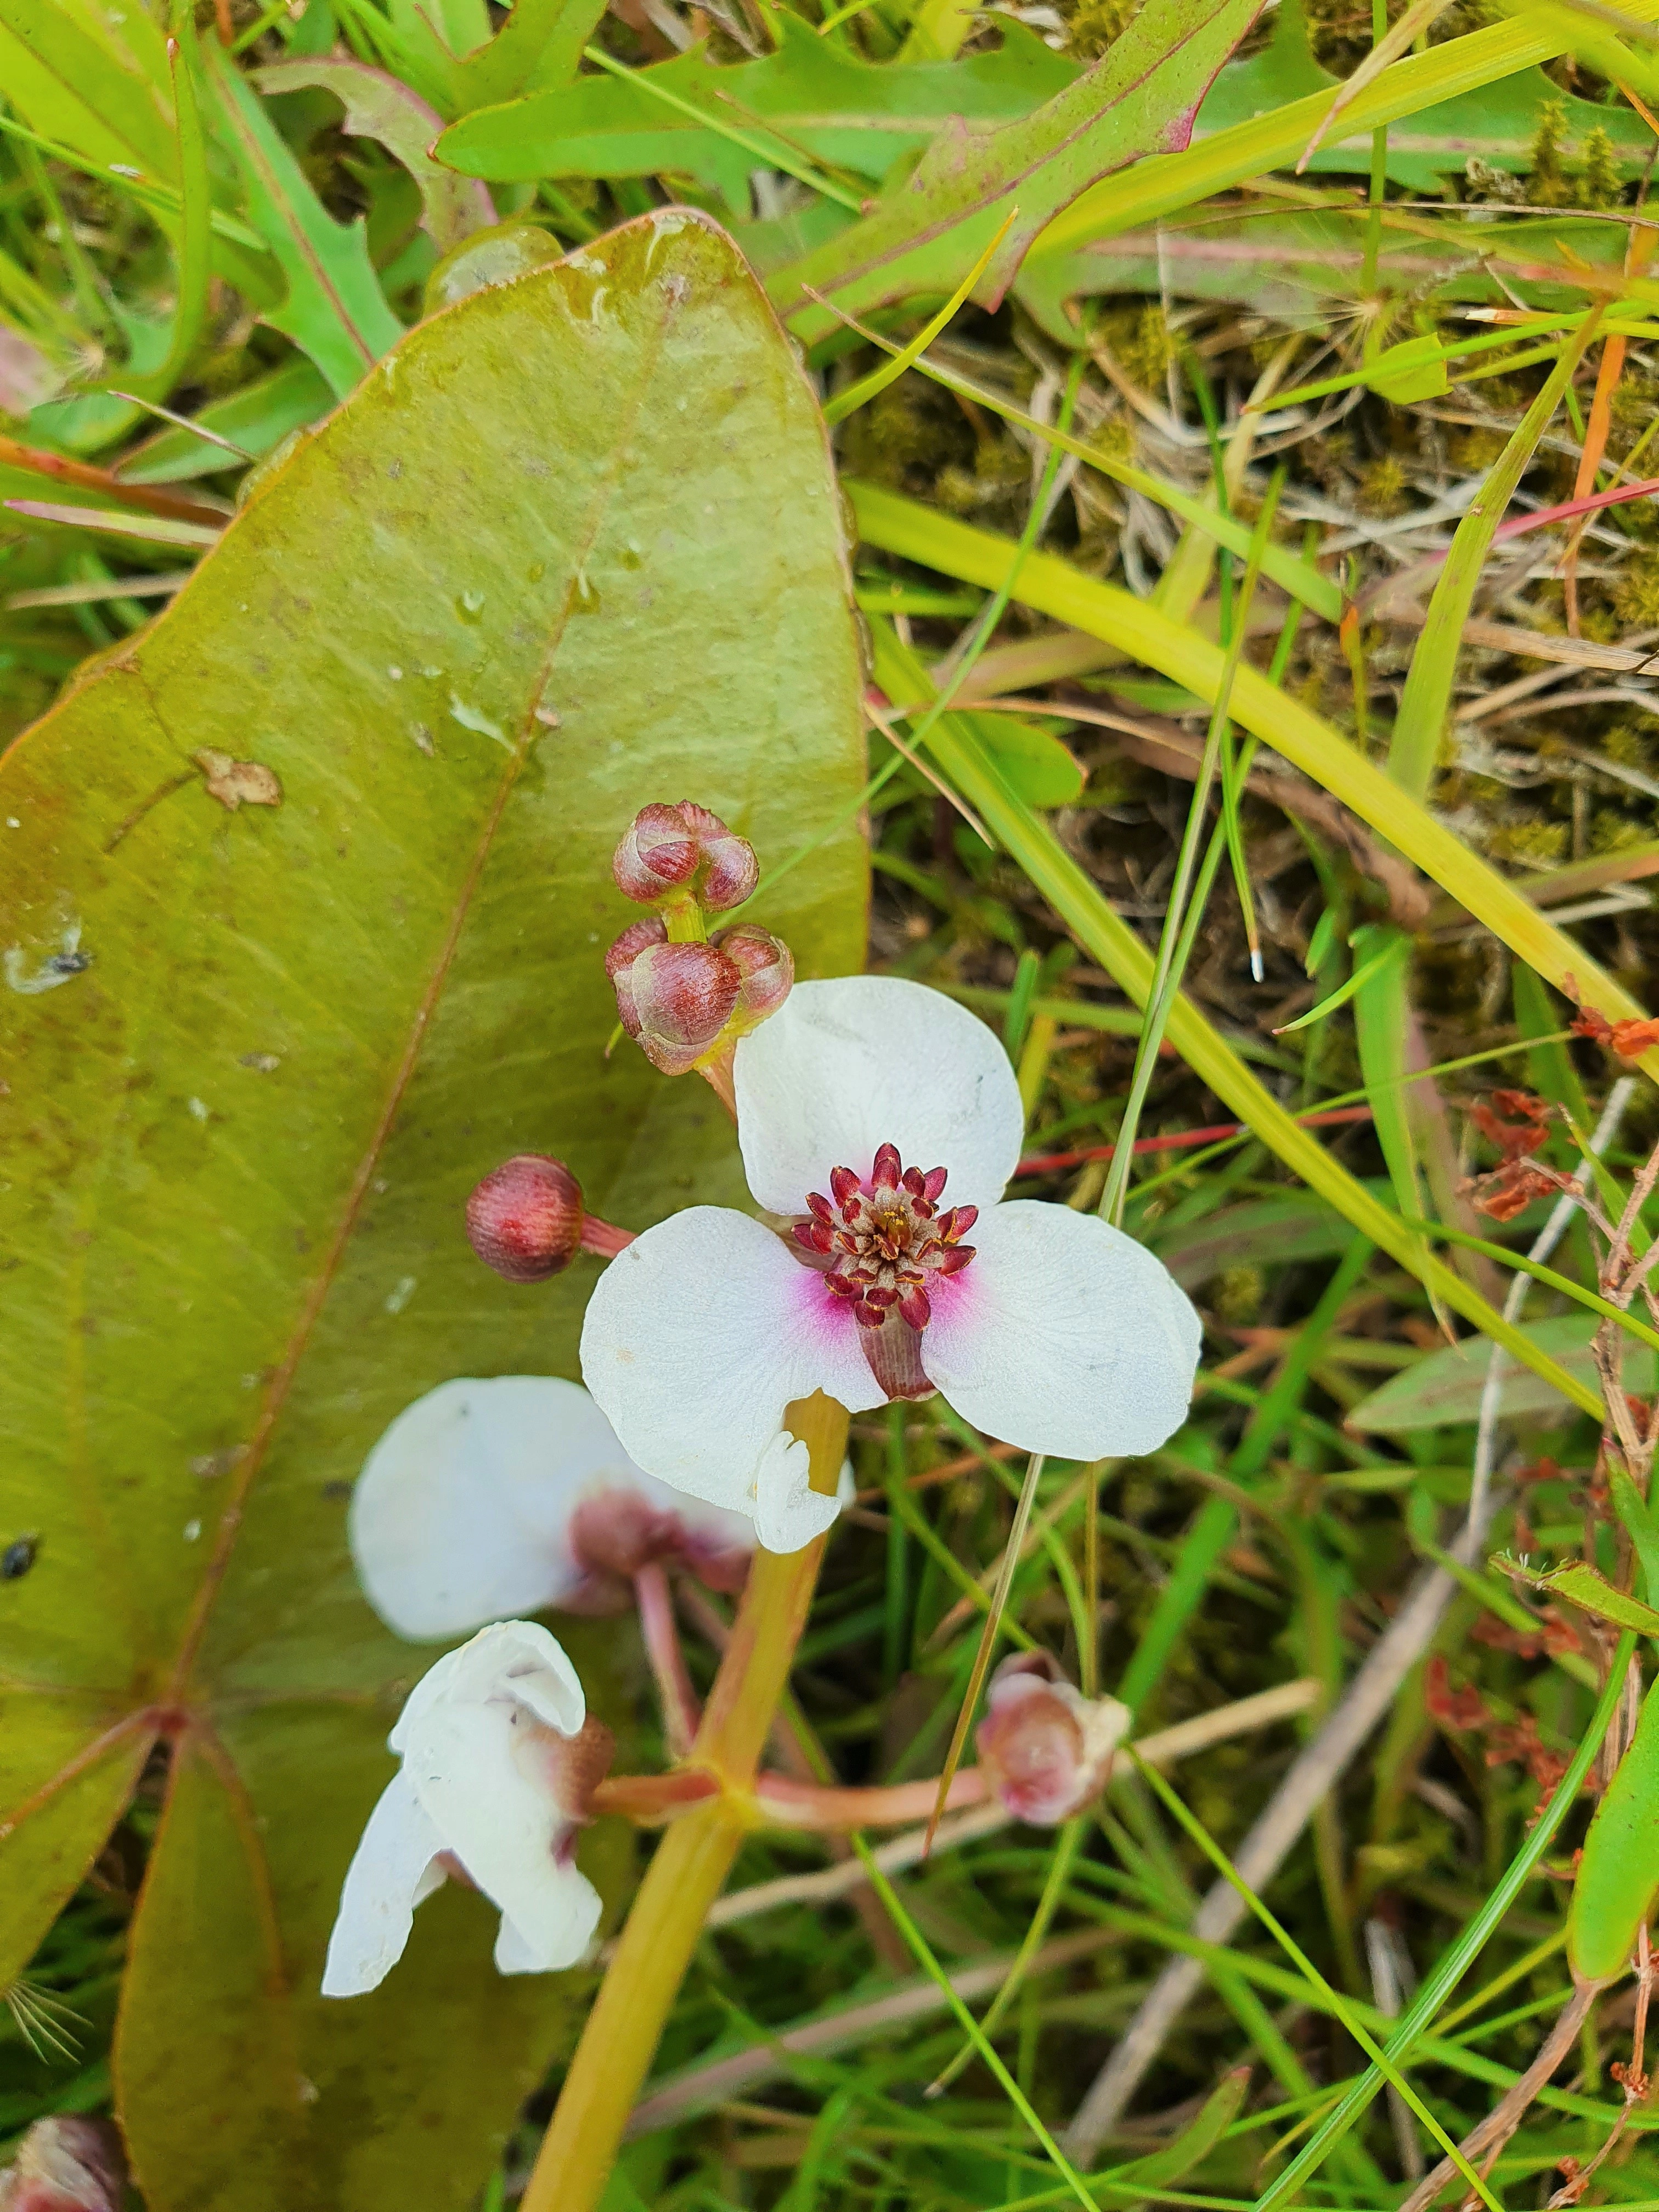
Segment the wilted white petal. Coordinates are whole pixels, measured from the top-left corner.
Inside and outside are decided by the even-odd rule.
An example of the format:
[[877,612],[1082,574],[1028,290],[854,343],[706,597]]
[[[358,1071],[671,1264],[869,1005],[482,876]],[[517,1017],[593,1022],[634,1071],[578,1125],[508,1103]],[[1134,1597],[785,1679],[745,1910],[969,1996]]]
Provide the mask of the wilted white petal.
[[754,1516],[754,1488],[763,1455],[780,1431],[786,1406],[821,1389],[854,1413],[884,1402],[858,1341],[858,1326],[848,1305],[824,1290],[823,1275],[795,1261],[778,1237],[757,1222],[726,1209],[694,1206],[645,1232],[610,1262],[589,1300],[580,1342],[583,1377],[635,1462],[696,1498]]
[[895,977],[865,976],[797,984],[783,1006],[737,1048],[734,1073],[739,1143],[750,1188],[761,1206],[787,1215],[802,1214],[809,1191],[826,1192],[830,1169],[845,1165],[866,1178],[879,1146],[892,1143],[907,1167],[948,1169],[945,1206],[994,1204],[1017,1164],[1024,1135],[1024,1111],[1015,1076],[1000,1040],[976,1016],[937,991]]
[[568,1841],[568,1822],[536,1774],[535,1724],[523,1710],[501,1702],[486,1705],[441,1704],[422,1718],[405,1749],[405,1771],[422,1807],[477,1887],[516,1925],[529,1951],[548,1968],[573,1965],[586,1949],[601,1908],[596,1893],[573,1865],[560,1863],[558,1855]]
[[[494,1962],[499,1972],[506,1975],[545,1972],[573,1961],[550,1960],[537,1952],[508,1916],[502,1915],[493,1954]],[[593,1917],[583,1950],[587,1948],[598,1921],[600,1900],[586,1882],[582,1885],[592,1900]]]
[[802,1549],[832,1525],[842,1510],[842,1496],[820,1495],[810,1486],[810,1452],[805,1443],[781,1431],[763,1455],[757,1477],[756,1529],[761,1545],[774,1553],[793,1553]]
[[977,1256],[964,1270],[937,1285],[921,1351],[927,1373],[957,1410],[976,1427],[1018,1448],[1078,1459],[1150,1453],[1180,1426],[1188,1409],[1201,1342],[1201,1325],[1190,1302],[1154,1255],[1100,1218],[1053,1204],[1018,1200],[990,1209],[970,1232]]
[[446,1705],[485,1704],[500,1695],[515,1705],[525,1705],[563,1735],[574,1735],[586,1718],[585,1693],[574,1665],[553,1634],[539,1623],[510,1620],[492,1624],[435,1662],[410,1692],[388,1737],[389,1749],[405,1756],[417,1730],[429,1714]]
[[329,1943],[322,1984],[324,1996],[343,1997],[363,1993],[377,1986],[404,1953],[410,1932],[414,1906],[441,1882],[441,1869],[434,1863],[445,1847],[444,1839],[401,1771],[388,1784],[371,1814],[346,1876],[336,1921]]
[[565,1541],[570,1515],[587,1488],[639,1479],[602,1413],[580,1385],[557,1377],[518,1376],[447,1382],[404,1409],[371,1450],[354,1492],[348,1521],[353,1557],[368,1601],[398,1633],[411,1639],[443,1638],[495,1620],[557,1605],[584,1579]]

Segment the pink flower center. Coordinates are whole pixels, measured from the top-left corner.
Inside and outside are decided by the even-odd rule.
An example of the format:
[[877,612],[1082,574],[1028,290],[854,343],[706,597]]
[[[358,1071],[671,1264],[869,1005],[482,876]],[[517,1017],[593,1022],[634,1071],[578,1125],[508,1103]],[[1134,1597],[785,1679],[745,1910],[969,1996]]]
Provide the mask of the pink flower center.
[[794,1238],[824,1267],[827,1288],[851,1303],[860,1326],[879,1331],[894,1315],[920,1333],[932,1318],[928,1284],[968,1267],[975,1249],[959,1242],[977,1219],[978,1209],[968,1205],[940,1212],[938,1202],[947,1180],[947,1170],[904,1168],[896,1146],[885,1143],[878,1150],[867,1182],[846,1166],[831,1170],[830,1198],[813,1192],[805,1199],[810,1216],[793,1224]]

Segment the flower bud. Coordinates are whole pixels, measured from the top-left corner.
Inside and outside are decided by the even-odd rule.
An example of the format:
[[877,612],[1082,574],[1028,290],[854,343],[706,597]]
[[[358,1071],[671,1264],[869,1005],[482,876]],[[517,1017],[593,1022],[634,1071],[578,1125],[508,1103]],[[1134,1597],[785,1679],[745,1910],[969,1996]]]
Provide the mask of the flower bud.
[[469,1197],[466,1206],[466,1233],[477,1255],[506,1280],[521,1284],[545,1279],[565,1269],[581,1244],[584,1224],[582,1194],[578,1181],[562,1162],[544,1155],[524,1154],[513,1157],[483,1177]]
[[1087,1699],[1063,1676],[1048,1654],[1016,1654],[1003,1662],[992,1679],[976,1739],[979,1756],[994,1792],[1009,1813],[1031,1825],[1058,1826],[1097,1795],[1109,1777],[1114,1751],[1128,1729],[1129,1710],[1114,1698]]
[[758,863],[749,842],[732,833],[718,816],[691,801],[653,805],[640,811],[616,849],[611,869],[618,887],[628,897],[647,904],[679,894],[690,895],[709,910],[725,910],[739,904],[751,894],[758,880]]
[[0,2172],[0,2212],[117,2212],[124,2199],[120,2159],[112,2129],[106,2124],[83,2118],[52,2116],[34,2122],[18,2145],[14,2163]]
[[692,1070],[714,1046],[738,1003],[741,978],[734,963],[708,943],[672,944],[650,939],[625,957],[627,939],[650,925],[637,925],[617,940],[607,959],[623,1025],[656,1066],[666,1074],[682,1074]]
[[736,1012],[738,1023],[746,1032],[781,1006],[793,985],[794,975],[793,957],[786,943],[771,933],[755,925],[739,923],[718,933],[710,942],[736,967],[740,981]]

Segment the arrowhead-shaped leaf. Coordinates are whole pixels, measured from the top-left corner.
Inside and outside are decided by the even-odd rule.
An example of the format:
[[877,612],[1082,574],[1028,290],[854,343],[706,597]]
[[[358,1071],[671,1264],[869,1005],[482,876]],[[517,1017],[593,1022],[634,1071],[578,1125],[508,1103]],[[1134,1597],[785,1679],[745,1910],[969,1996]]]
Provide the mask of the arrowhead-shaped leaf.
[[[7,1237],[0,1277],[0,1534],[39,1539],[28,1571],[0,1583],[0,1976],[15,1972],[103,1842],[155,1741],[172,1746],[170,1778],[134,1928],[115,2064],[122,2114],[150,2212],[457,2212],[586,1993],[580,1977],[497,1978],[483,1901],[451,1890],[422,1908],[406,1961],[374,1997],[325,2006],[317,1980],[340,1881],[364,1815],[392,1770],[383,1738],[405,1688],[436,1654],[391,1638],[358,1596],[343,1540],[346,1498],[368,1446],[403,1405],[453,1375],[574,1370],[574,1337],[593,1262],[535,1291],[503,1285],[473,1261],[459,1231],[468,1188],[504,1154],[531,1148],[567,1155],[599,1212],[640,1226],[691,1199],[738,1195],[733,1141],[711,1093],[603,1050],[614,1020],[600,954],[630,913],[609,881],[609,851],[640,803],[691,796],[720,810],[775,863],[814,848],[760,906],[811,975],[858,963],[867,879],[854,817],[864,772],[854,617],[823,424],[787,339],[727,239],[698,216],[665,213],[422,324],[268,477],[171,610],[92,675],[0,762]],[[636,1647],[619,1623],[581,1626],[566,1640],[613,1722]],[[629,1838],[603,1826],[588,1838],[613,1897],[625,1876]],[[204,753],[259,765],[240,780]]]

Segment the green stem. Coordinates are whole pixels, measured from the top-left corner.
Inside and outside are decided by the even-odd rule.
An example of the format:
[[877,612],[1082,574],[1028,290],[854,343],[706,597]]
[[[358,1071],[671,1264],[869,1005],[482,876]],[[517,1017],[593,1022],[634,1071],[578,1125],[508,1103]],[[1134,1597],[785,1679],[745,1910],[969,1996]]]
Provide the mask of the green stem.
[[[711,1771],[723,1786],[720,1796],[672,1823],[650,1863],[578,2046],[521,2203],[521,2212],[598,2212],[633,2107],[712,1905],[750,1824],[744,1808],[808,1613],[824,1545],[823,1537],[792,1556],[757,1551],[739,1612],[691,1753],[691,1764]],[[787,1409],[785,1423],[811,1449],[813,1487],[833,1492],[845,1452],[848,1418],[845,1409],[820,1393]]]

